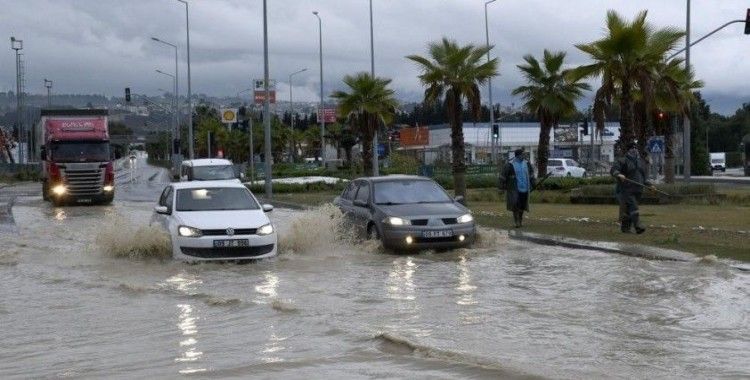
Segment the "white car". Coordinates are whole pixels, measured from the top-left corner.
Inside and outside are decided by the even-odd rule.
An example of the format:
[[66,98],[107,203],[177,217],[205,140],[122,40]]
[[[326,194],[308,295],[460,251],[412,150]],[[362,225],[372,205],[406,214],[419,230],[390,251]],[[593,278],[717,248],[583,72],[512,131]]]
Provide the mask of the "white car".
[[275,228],[266,214],[274,209],[271,205],[260,205],[256,197],[243,185],[238,182],[224,181],[174,182],[165,188],[154,211],[151,223],[160,225],[167,231],[171,238],[173,258],[188,261],[257,259],[276,256],[278,242]]
[[239,167],[235,165],[230,161],[226,159],[208,158],[206,159],[201,159],[185,160],[181,163],[179,176],[180,182],[191,181],[231,180],[240,181],[245,175],[239,171]]
[[586,171],[583,167],[582,169],[577,162],[571,159],[549,159],[547,163],[547,173],[554,177],[586,177]]

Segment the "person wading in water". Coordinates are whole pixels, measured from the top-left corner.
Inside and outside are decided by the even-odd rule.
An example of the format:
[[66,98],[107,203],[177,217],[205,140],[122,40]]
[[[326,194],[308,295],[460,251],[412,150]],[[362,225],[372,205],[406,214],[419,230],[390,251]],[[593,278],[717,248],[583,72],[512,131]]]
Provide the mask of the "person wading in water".
[[632,233],[631,228],[634,228],[636,233],[641,234],[645,232],[645,228],[641,222],[639,212],[639,203],[641,199],[644,187],[648,187],[653,189],[653,185],[648,181],[647,168],[647,164],[639,155],[637,144],[633,142],[628,144],[625,156],[617,159],[614,163],[610,171],[611,175],[617,179],[616,192],[619,204],[619,214],[621,225],[621,231],[624,233]]
[[506,189],[506,209],[513,212],[515,227],[518,228],[522,227],[523,211],[529,211],[529,195],[535,183],[534,171],[532,166],[524,157],[524,149],[518,149],[514,151],[515,157],[512,161],[505,164],[500,176],[500,187]]

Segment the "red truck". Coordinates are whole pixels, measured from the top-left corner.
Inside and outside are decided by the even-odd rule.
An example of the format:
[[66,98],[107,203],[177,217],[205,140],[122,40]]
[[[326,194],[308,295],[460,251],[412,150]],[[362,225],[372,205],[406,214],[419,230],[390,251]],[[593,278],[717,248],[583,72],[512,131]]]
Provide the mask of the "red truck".
[[111,154],[108,127],[108,111],[101,109],[43,109],[38,130],[42,133],[40,152],[42,161],[43,193],[44,200],[50,200],[57,206],[69,203],[92,203],[107,204],[112,202],[114,195],[114,168]]

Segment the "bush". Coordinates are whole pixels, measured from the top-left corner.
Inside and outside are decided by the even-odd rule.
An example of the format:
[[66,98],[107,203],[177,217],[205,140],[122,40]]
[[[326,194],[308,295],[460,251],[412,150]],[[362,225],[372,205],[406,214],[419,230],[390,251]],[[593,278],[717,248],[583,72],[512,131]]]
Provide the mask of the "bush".
[[[301,184],[273,183],[273,193],[297,193],[312,192],[335,191],[343,191],[347,183],[344,181],[340,181],[334,184],[329,184],[321,182]],[[246,186],[254,193],[257,194],[263,194],[265,191],[265,185],[262,183],[258,184],[254,184]]]
[[414,175],[418,174],[419,170],[420,164],[419,160],[415,157],[411,155],[406,154],[397,152],[393,152],[390,156],[389,160],[390,162],[389,166],[387,169],[387,174],[405,174]]

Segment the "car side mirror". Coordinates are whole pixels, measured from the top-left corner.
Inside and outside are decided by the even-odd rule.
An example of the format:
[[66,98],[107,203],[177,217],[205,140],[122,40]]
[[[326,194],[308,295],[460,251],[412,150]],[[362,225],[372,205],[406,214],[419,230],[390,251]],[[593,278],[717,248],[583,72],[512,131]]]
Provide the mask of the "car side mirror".
[[359,199],[355,199],[353,202],[353,205],[359,207],[368,207],[368,206],[367,202],[363,201]]
[[263,211],[267,213],[273,211],[274,207],[273,205],[269,204],[263,204],[262,207]]
[[459,203],[460,204],[465,205],[465,197],[460,195],[454,198],[455,202]]
[[170,214],[170,212],[167,206],[163,206],[159,205],[155,207],[154,206],[154,211],[158,214],[166,215]]

